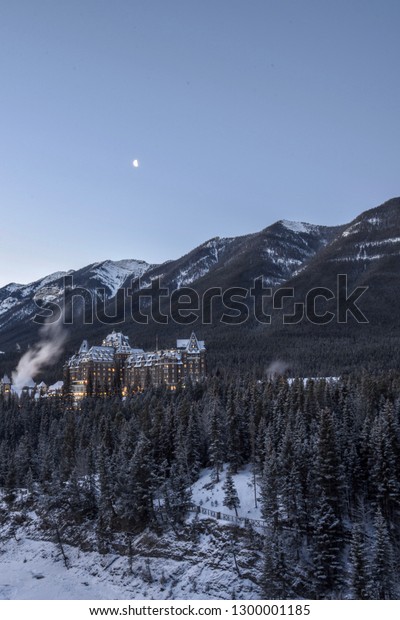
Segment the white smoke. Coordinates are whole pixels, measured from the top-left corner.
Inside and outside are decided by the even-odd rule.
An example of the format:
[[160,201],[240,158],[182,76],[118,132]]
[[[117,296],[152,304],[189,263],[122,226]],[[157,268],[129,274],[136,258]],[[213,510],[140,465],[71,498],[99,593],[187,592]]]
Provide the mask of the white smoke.
[[289,366],[286,362],[280,361],[279,362],[278,360],[273,362],[267,367],[266,372],[268,379],[278,377],[284,374],[289,367]]
[[16,370],[12,372],[12,378],[15,391],[20,394],[24,386],[28,386],[43,368],[57,361],[62,353],[67,334],[62,325],[63,322],[61,317],[57,322],[44,325],[40,332],[41,340],[27,351],[21,358],[17,366]]

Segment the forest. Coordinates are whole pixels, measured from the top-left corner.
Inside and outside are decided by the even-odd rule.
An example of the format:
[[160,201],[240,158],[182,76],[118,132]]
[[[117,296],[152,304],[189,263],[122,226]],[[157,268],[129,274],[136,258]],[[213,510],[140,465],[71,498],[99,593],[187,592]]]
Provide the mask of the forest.
[[[257,482],[265,527],[257,533],[263,569],[255,569],[254,578],[264,599],[397,599],[399,594],[400,510],[400,380],[399,372],[350,374],[339,379],[291,379],[281,376],[261,380],[247,374],[219,370],[204,381],[172,392],[160,386],[128,398],[86,398],[77,409],[65,398],[33,399],[12,397],[0,400],[0,489],[8,510],[0,509],[0,524],[6,522],[20,489],[27,489],[32,509],[42,505],[42,528],[48,528],[52,519],[73,529],[75,545],[83,545],[79,532],[90,527],[97,551],[106,552],[116,534],[138,535],[146,530],[157,536],[170,531],[185,534],[187,509],[191,500],[191,487],[204,467],[211,467],[213,479],[217,482],[223,467],[228,469],[224,505],[234,510],[238,497],[231,477],[247,464]],[[247,545],[246,538],[235,536],[232,545]]]

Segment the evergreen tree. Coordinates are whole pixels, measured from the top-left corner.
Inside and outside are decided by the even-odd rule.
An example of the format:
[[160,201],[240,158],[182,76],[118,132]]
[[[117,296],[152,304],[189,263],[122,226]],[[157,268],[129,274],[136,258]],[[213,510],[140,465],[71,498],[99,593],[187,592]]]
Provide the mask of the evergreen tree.
[[341,547],[340,528],[339,520],[334,513],[331,504],[323,493],[319,500],[319,505],[316,511],[314,521],[314,535],[313,558],[315,570],[315,590],[317,598],[336,598],[337,587],[340,586],[339,577],[341,573],[340,556]]
[[212,470],[212,476],[215,481],[219,482],[224,460],[224,448],[223,427],[220,408],[218,406],[217,402],[214,402],[211,408],[209,427],[209,457]]
[[155,487],[153,483],[153,474],[155,467],[151,457],[151,447],[149,441],[142,432],[139,437],[134,454],[130,462],[131,494],[131,499],[133,506],[133,512],[132,517],[137,527],[141,529],[147,525],[152,520],[154,520],[154,508],[153,503]]
[[284,550],[284,544],[281,536],[278,530],[274,528],[268,530],[265,537],[263,553],[264,559],[262,577],[262,583],[263,595],[265,599],[277,600],[291,598],[293,595],[291,591],[289,570],[286,561]]
[[167,509],[169,515],[175,523],[182,523],[191,499],[190,476],[184,464],[181,460],[177,460],[172,465],[169,478],[165,484],[165,501]]
[[278,499],[279,477],[277,458],[275,450],[272,446],[271,439],[267,435],[266,442],[266,455],[261,483],[261,490],[262,512],[263,519],[272,527],[277,529],[279,525],[279,503]]
[[228,469],[225,480],[223,485],[224,495],[223,505],[230,509],[235,511],[236,516],[238,516],[237,510],[240,506],[240,502],[239,498],[233,479],[231,472]]
[[351,580],[353,599],[362,600],[367,598],[367,577],[366,554],[365,535],[363,527],[359,524],[356,523],[353,527],[350,552],[351,568]]
[[395,585],[396,581],[395,575],[394,556],[393,548],[385,520],[379,507],[375,517],[375,535],[372,550],[372,558],[368,569],[369,582],[367,588],[368,598],[377,599],[392,599],[397,598]]
[[240,427],[241,425],[239,399],[234,396],[233,388],[231,387],[228,393],[228,398],[226,411],[227,425],[227,459],[230,468],[233,473],[237,473],[242,461],[241,449],[242,451]]

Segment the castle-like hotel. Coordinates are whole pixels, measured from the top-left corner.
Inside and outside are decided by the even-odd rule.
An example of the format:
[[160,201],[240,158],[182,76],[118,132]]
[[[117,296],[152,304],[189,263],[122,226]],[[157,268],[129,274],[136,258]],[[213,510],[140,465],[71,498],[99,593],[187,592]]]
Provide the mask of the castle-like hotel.
[[113,331],[103,341],[101,346],[89,346],[87,340],[83,341],[79,351],[68,360],[64,367],[64,395],[70,395],[75,402],[87,396],[104,396],[112,394],[130,395],[147,387],[164,385],[171,390],[176,390],[179,385],[183,386],[189,381],[197,382],[206,376],[206,353],[204,341],[199,341],[193,331],[189,339],[176,340],[176,348],[146,352],[142,349],[131,348],[129,338],[120,332]]

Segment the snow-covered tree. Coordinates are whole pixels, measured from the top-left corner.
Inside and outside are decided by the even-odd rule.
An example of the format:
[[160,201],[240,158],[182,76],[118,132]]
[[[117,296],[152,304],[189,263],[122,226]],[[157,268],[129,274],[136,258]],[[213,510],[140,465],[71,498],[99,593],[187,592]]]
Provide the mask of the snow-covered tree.
[[223,505],[230,509],[235,511],[236,516],[238,516],[238,512],[237,510],[240,506],[240,501],[233,479],[231,472],[228,469],[225,480],[223,485],[224,495]]

